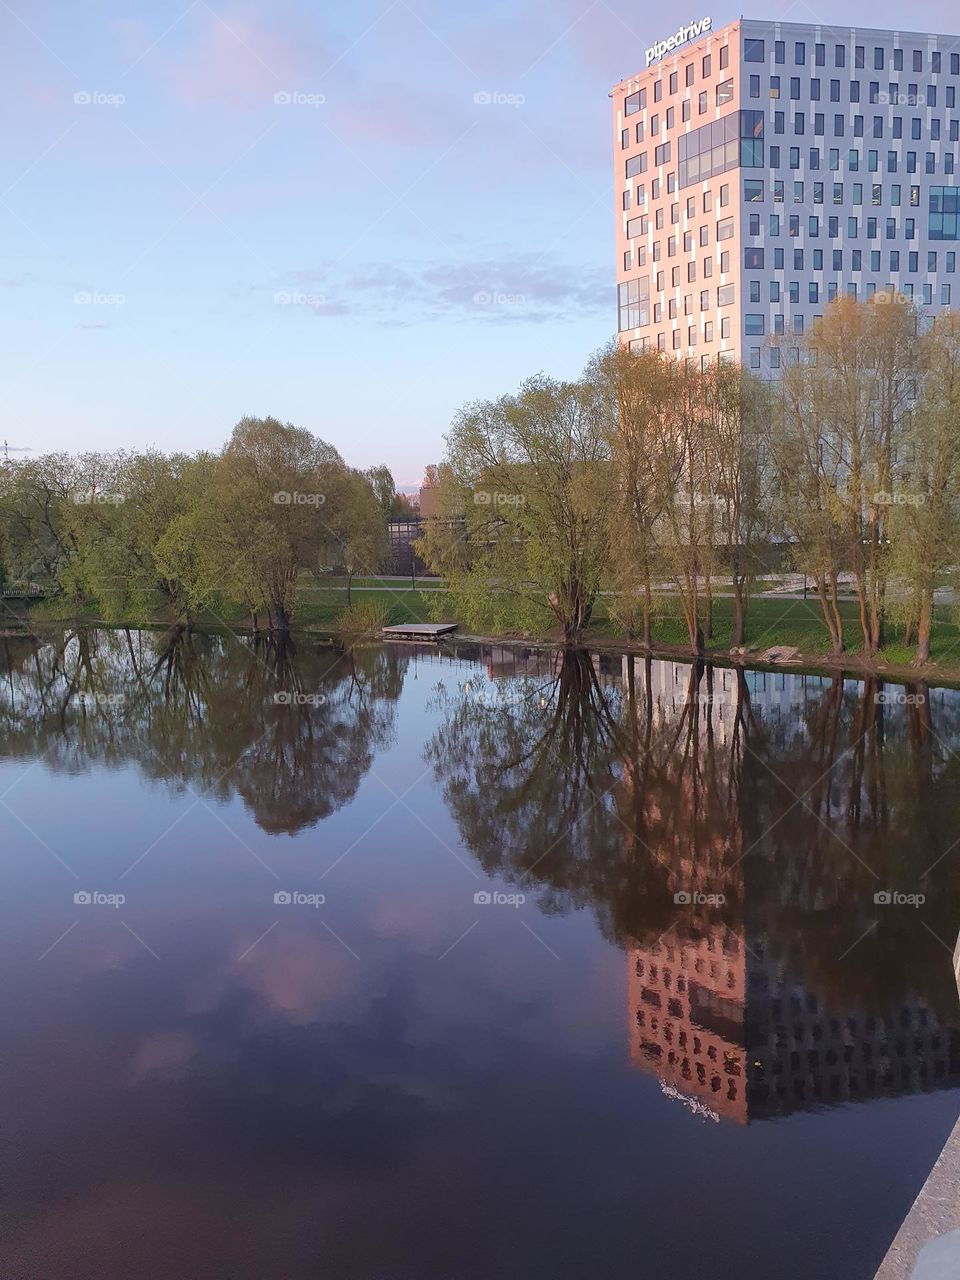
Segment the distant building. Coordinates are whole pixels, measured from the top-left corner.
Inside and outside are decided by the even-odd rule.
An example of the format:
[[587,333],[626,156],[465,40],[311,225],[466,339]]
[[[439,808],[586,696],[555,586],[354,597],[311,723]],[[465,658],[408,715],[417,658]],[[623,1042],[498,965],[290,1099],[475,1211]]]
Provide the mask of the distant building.
[[440,513],[439,504],[439,487],[431,485],[422,485],[419,492],[419,509],[421,518],[437,517]]
[[798,358],[801,341],[833,298],[905,297],[931,314],[956,304],[960,195],[956,165],[960,126],[956,112],[960,53],[957,36],[741,19],[715,30],[709,17],[670,33],[671,12],[662,10],[665,31],[645,52],[645,69],[612,89],[615,166],[616,242],[620,342],[636,351],[651,349],[702,362],[737,361],[769,378]]

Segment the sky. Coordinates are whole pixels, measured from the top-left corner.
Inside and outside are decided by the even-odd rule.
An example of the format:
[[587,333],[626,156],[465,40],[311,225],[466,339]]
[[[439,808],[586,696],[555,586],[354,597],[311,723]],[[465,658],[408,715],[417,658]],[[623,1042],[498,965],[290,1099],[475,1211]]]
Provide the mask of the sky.
[[[615,327],[611,86],[642,69],[646,45],[708,12],[717,27],[739,15],[726,9],[663,10],[644,0],[324,0],[148,0],[0,0],[0,91],[5,117],[0,205],[0,441],[37,452],[155,446],[167,450],[219,449],[240,417],[274,415],[331,442],[353,466],[389,465],[400,487],[417,486],[426,464],[441,460],[449,423],[463,404],[509,392],[534,373],[573,378]],[[854,0],[841,7],[776,2],[746,10],[750,18],[904,27],[902,5]],[[909,30],[960,31],[955,3],[939,0],[910,10]]]

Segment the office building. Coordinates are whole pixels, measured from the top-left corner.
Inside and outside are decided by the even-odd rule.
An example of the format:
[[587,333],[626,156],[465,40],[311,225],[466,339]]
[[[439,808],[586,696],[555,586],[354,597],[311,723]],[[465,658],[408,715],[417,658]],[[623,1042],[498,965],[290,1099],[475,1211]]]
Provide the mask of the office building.
[[716,30],[708,17],[658,39],[640,56],[647,68],[613,88],[619,337],[635,351],[652,348],[702,362],[737,361],[768,377],[797,355],[803,337],[834,297],[906,296],[929,316],[956,302],[960,194],[956,166],[960,127],[955,101],[960,83],[960,37],[740,19]]

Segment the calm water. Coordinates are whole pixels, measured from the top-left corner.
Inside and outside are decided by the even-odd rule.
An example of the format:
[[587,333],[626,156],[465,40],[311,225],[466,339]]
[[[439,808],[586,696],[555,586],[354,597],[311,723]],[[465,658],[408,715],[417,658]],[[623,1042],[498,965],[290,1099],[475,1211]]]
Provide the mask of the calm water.
[[[349,657],[305,644],[284,655],[221,637],[174,640],[155,633],[92,632],[0,641],[0,964],[0,1229],[4,1276],[58,1280],[525,1280],[610,1277],[870,1279],[960,1110],[960,1007],[950,959],[960,923],[960,695],[933,689],[694,669],[679,664],[470,650],[439,654],[403,647],[366,648]],[[879,892],[925,901],[875,901]]]

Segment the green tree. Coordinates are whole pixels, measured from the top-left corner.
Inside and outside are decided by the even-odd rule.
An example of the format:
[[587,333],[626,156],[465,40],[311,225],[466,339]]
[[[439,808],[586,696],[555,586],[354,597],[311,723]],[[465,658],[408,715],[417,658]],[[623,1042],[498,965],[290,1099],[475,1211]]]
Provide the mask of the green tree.
[[551,621],[559,627],[565,643],[577,643],[591,619],[608,561],[610,465],[601,398],[592,382],[558,383],[541,375],[524,383],[517,395],[467,406],[457,417],[448,436],[447,460],[439,475],[440,520],[430,520],[417,548],[431,569],[447,579],[450,602],[468,625],[479,629],[510,626],[543,632]]

